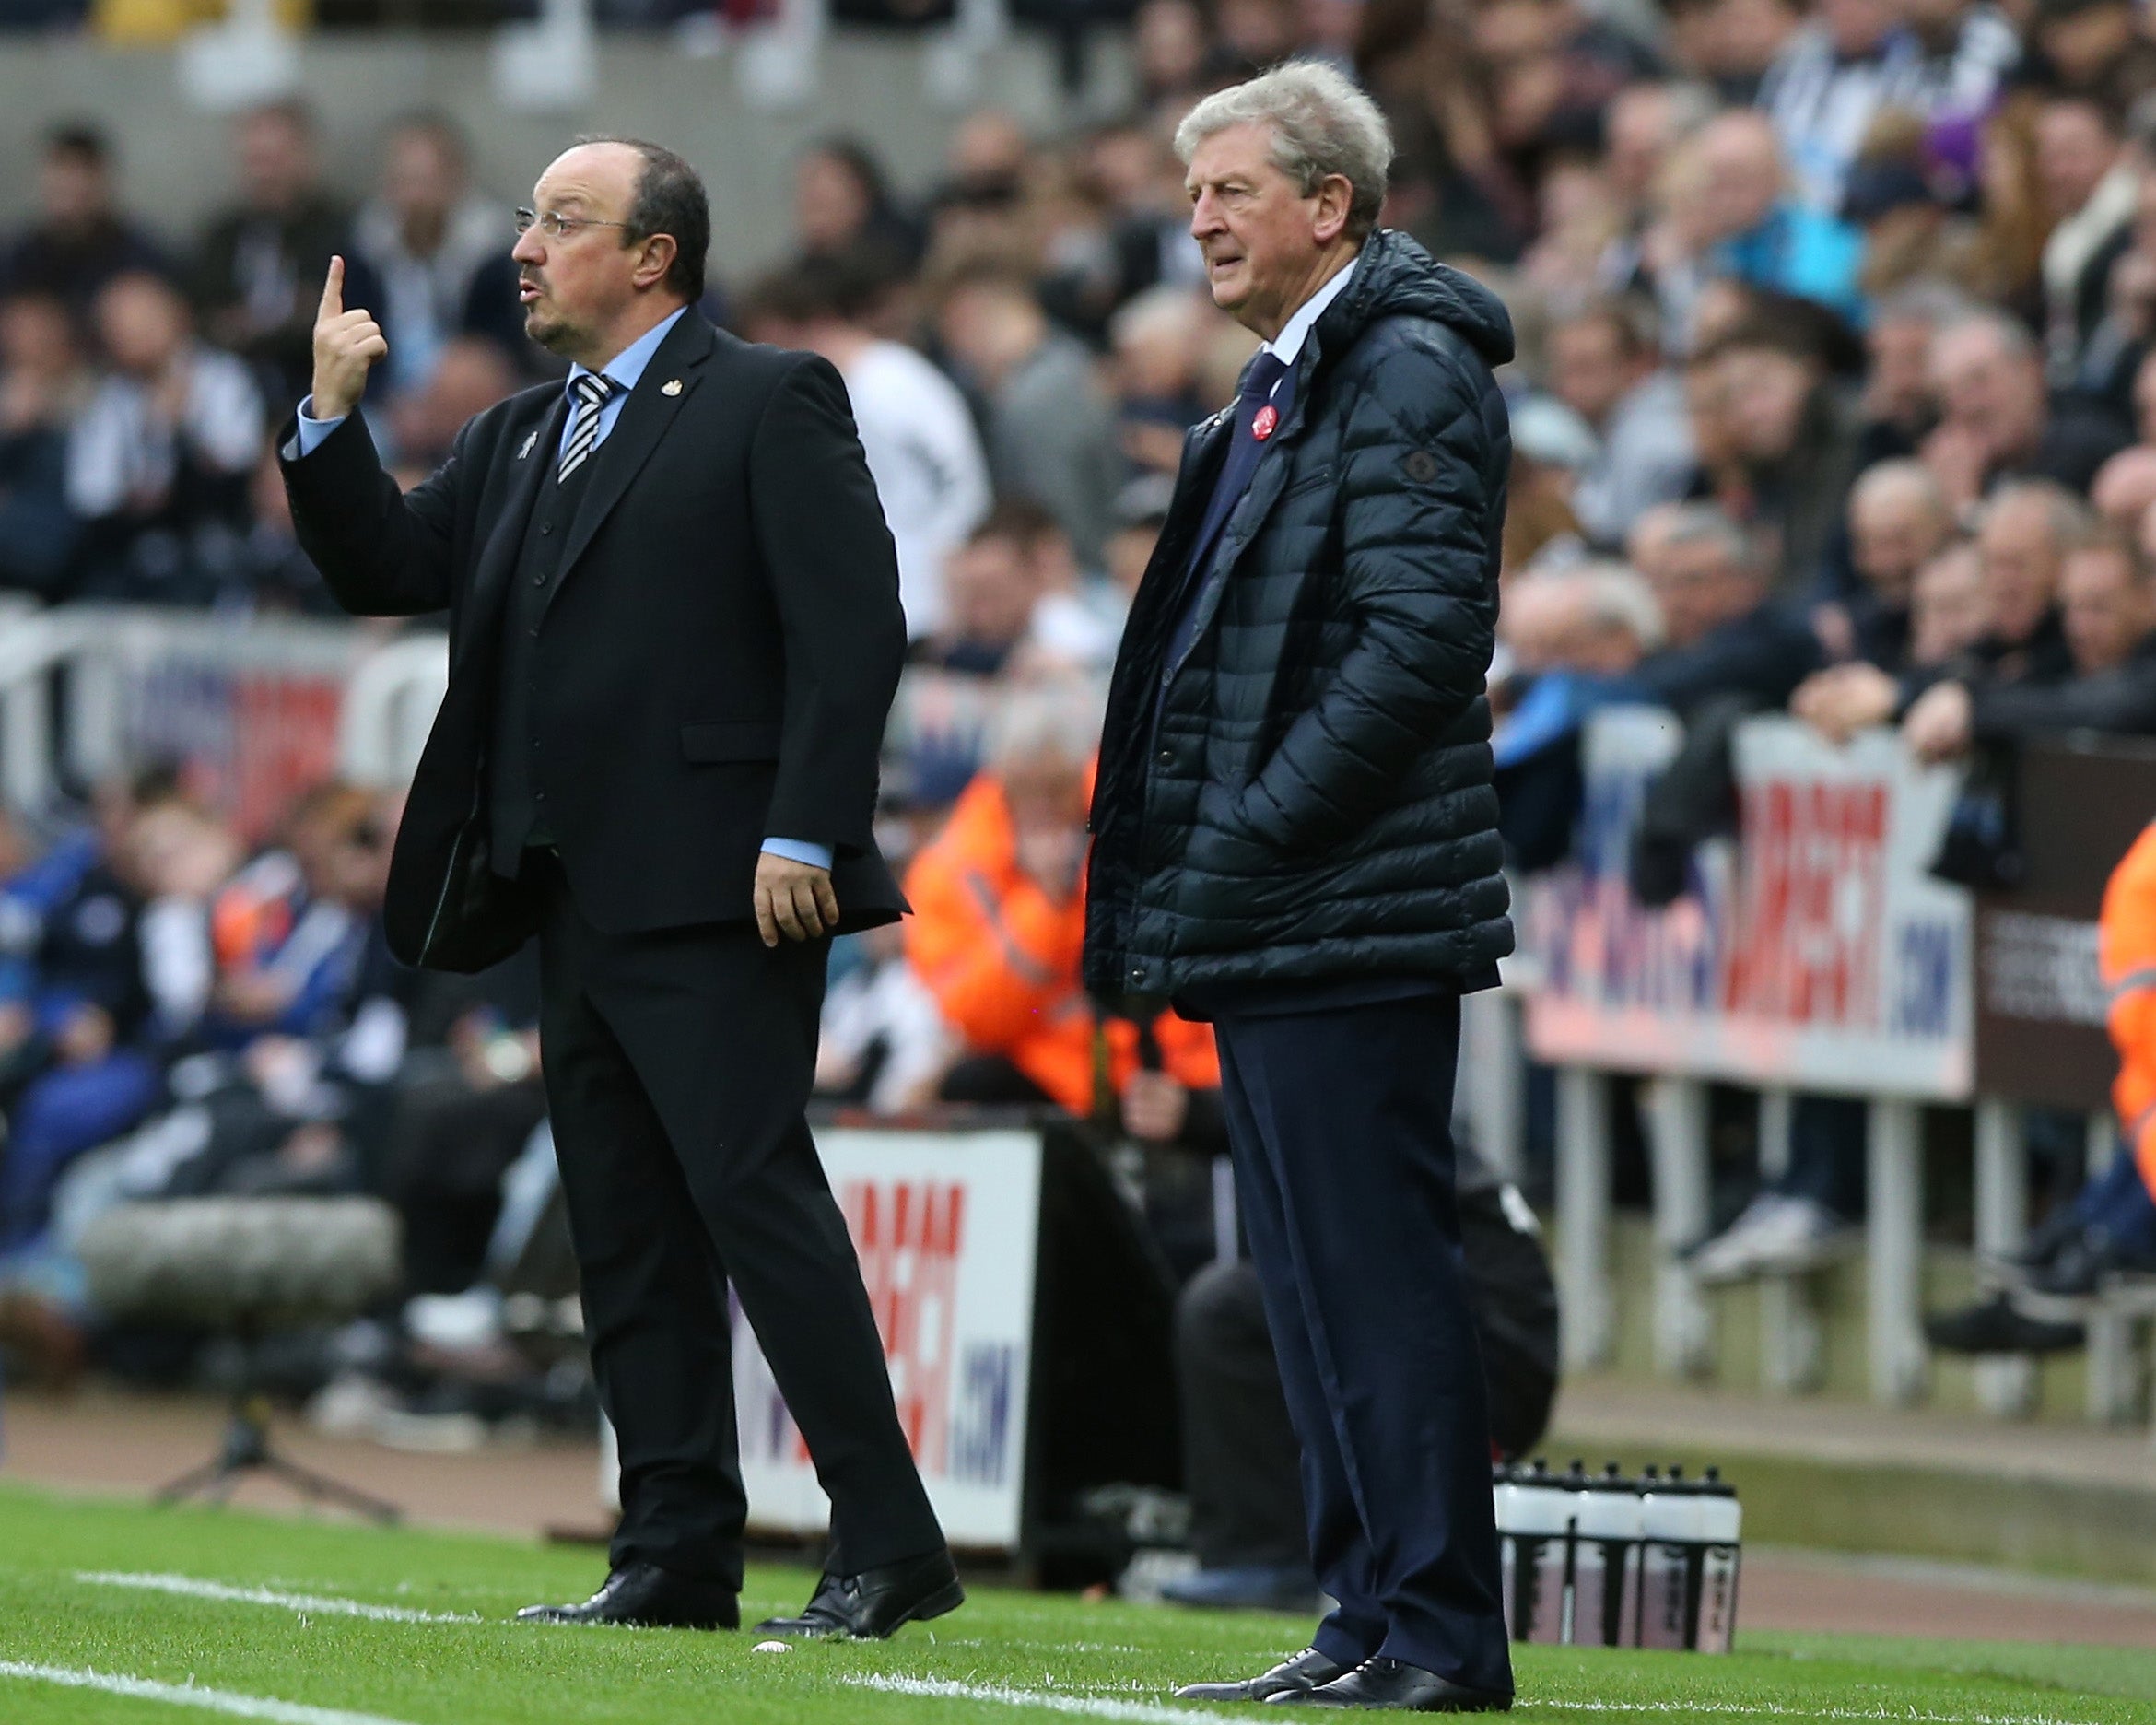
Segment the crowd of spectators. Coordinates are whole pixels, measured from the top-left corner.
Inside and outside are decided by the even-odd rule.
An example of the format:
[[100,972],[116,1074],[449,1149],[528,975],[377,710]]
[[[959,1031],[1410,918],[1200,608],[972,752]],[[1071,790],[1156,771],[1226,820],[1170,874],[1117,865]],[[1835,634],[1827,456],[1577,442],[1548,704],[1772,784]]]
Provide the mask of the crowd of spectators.
[[[1923,759],[1982,764],[2043,730],[2156,731],[2156,32],[2127,0],[1140,0],[1128,22],[1136,92],[1126,111],[1049,136],[991,107],[956,123],[932,183],[895,186],[867,142],[834,134],[794,162],[792,234],[777,265],[744,277],[718,236],[709,313],[746,336],[818,350],[842,372],[897,548],[913,651],[888,747],[885,837],[921,914],[843,952],[834,968],[826,1094],[883,1109],[955,1099],[1048,1103],[1112,1120],[1145,1142],[1210,1145],[1209,1050],[1174,1026],[1103,1022],[1076,982],[1084,804],[1102,678],[1166,509],[1186,432],[1227,402],[1256,342],[1210,303],[1169,134],[1195,98],[1286,55],[1318,55],[1349,68],[1388,111],[1399,150],[1383,219],[1497,288],[1516,321],[1520,357],[1502,371],[1515,440],[1494,702],[1505,837],[1522,873],[1563,860],[1578,804],[1582,723],[1599,705],[1658,701],[1686,720],[1687,752],[1652,807],[1634,884],[1650,902],[1681,891],[1689,846],[1725,818],[1728,728],[1745,714],[1786,710],[1832,741],[1893,725]],[[232,206],[188,243],[126,214],[120,166],[94,127],[64,127],[46,140],[35,221],[0,248],[0,584],[39,595],[299,611],[326,609],[284,521],[264,440],[306,387],[308,323],[328,256],[347,256],[346,301],[377,311],[391,348],[364,411],[400,471],[425,471],[468,414],[549,371],[517,323],[509,203],[473,184],[455,123],[423,114],[389,126],[360,205],[326,184],[305,108],[279,102],[237,121]],[[1796,1168],[1698,1260],[1715,1276],[1815,1262],[1854,1216],[1850,1109],[1800,1103]]]

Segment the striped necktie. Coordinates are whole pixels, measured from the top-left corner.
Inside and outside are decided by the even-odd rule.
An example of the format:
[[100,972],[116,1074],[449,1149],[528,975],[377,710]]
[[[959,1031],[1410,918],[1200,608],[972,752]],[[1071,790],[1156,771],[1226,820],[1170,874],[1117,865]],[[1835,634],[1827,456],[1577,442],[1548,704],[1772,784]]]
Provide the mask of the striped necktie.
[[576,404],[569,431],[562,449],[557,481],[566,481],[590,456],[598,442],[603,408],[617,386],[605,375],[587,372],[575,378],[569,386]]

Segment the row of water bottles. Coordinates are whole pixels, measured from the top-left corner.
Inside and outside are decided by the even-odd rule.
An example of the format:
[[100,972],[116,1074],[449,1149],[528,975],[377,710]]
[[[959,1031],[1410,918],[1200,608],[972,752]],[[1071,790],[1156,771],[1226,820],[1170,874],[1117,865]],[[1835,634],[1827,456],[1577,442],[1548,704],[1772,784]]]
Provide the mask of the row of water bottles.
[[1538,1458],[1532,1465],[1495,1469],[1494,1491],[1507,1629],[1514,1641],[1728,1652],[1735,1628],[1741,1515],[1735,1491],[1710,1466],[1699,1481],[1687,1480],[1680,1465],[1626,1479],[1614,1461],[1593,1477],[1577,1460],[1561,1475]]

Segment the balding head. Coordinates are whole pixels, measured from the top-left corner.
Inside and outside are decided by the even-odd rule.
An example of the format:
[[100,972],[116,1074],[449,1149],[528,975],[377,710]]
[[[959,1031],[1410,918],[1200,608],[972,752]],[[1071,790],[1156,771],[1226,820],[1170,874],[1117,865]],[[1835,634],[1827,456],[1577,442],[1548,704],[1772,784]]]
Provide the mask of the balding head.
[[2135,446],[2112,456],[2098,472],[2091,487],[2091,503],[2105,524],[2131,536],[2152,504],[2156,504],[2156,447]]
[[581,141],[552,161],[534,187],[531,209],[538,218],[521,233],[512,254],[518,265],[528,334],[552,351],[596,370],[671,313],[701,296],[709,236],[709,205],[701,182],[685,159],[658,146],[638,139],[604,138]]
[[1953,530],[1953,515],[1944,492],[1929,470],[1912,459],[1880,463],[1865,472],[1852,489],[1847,510],[1854,565],[1881,601],[1896,607],[1905,605],[1916,571],[1946,544]]
[[2060,572],[2067,552],[2088,539],[2093,522],[2084,506],[2068,491],[2048,482],[2032,481],[2003,487],[1986,507],[1976,539],[1992,631],[2006,642],[2020,644],[2033,637],[2056,600]]
[[1931,384],[1942,421],[1977,440],[1992,464],[2033,452],[2042,434],[2046,410],[2041,351],[2024,326],[2002,313],[1985,311],[1969,314],[1940,328],[1932,340],[1929,359]]
[[1778,140],[1769,119],[1755,110],[1740,110],[1719,115],[1701,128],[1690,147],[1700,180],[1700,210],[1710,239],[1731,240],[1758,227],[1773,210],[1785,188],[1786,173]]

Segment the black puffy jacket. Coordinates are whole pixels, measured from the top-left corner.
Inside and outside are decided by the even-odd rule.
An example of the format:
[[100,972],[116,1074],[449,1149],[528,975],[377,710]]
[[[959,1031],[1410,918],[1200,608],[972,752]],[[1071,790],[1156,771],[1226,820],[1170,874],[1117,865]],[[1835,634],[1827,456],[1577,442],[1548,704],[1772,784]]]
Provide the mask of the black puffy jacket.
[[1228,442],[1226,414],[1192,430],[1166,527],[1132,607],[1112,686],[1094,806],[1085,975],[1096,993],[1166,996],[1197,987],[1389,975],[1461,977],[1483,971],[1511,948],[1484,691],[1497,609],[1497,573],[1510,447],[1506,407],[1490,369],[1512,354],[1510,321],[1494,297],[1396,231],[1379,230],[1364,246],[1347,287],[1321,316],[1300,357],[1295,398],[1212,554],[1232,567],[1203,601],[1195,644],[1164,691],[1165,647],[1186,591],[1186,564]]

